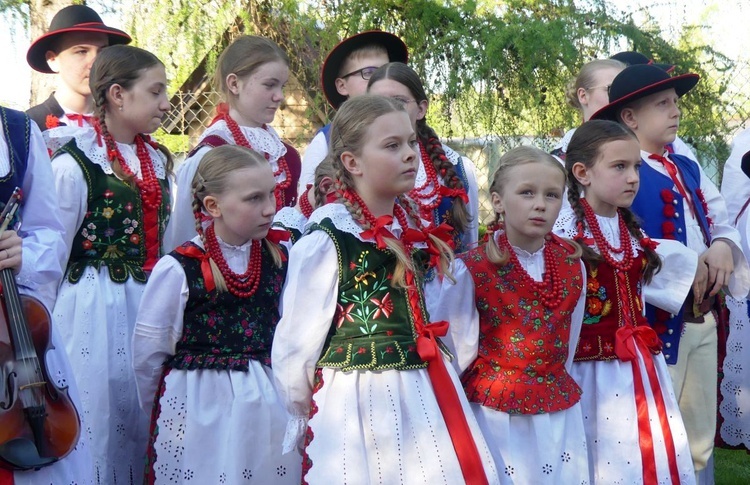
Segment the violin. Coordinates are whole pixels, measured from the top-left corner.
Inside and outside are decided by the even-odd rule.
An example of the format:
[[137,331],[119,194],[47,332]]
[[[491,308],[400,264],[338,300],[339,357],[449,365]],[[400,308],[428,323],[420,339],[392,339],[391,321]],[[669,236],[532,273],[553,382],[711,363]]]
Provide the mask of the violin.
[[[2,286],[0,321],[0,378],[2,378],[0,390],[0,467],[10,470],[22,470],[37,469],[52,464],[67,455],[74,449],[80,434],[80,422],[78,413],[65,388],[57,387],[49,377],[46,367],[45,353],[52,348],[50,341],[51,318],[47,310],[40,301],[32,297],[19,295],[12,268],[0,269],[0,282]],[[19,207],[20,189],[16,189],[0,215],[0,235],[5,230]]]

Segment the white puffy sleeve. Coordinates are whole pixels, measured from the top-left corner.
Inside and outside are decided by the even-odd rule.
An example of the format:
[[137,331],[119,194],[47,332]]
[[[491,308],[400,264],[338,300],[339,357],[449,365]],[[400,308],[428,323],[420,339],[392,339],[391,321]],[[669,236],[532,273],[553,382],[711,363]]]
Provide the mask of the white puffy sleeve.
[[291,451],[300,444],[306,428],[317,362],[322,351],[336,311],[339,273],[337,251],[333,242],[324,231],[315,231],[299,240],[291,249],[286,279],[281,298],[281,318],[276,329],[272,349],[273,372],[281,401],[291,416],[284,441],[284,452]]
[[434,279],[425,285],[425,295],[426,305],[431,322],[440,321],[449,321],[449,333],[442,339],[454,356],[452,364],[459,375],[467,369],[476,358],[478,349],[479,329],[479,314],[476,307],[474,283],[471,275],[463,261],[457,259],[452,263],[451,271],[456,281],[454,284],[448,277]]
[[462,238],[465,247],[471,249],[476,247],[478,242],[479,218],[479,200],[478,185],[476,177],[476,168],[473,162],[466,157],[462,157],[465,173],[467,178],[468,186],[466,190],[469,201],[467,207],[471,220],[467,229]]
[[32,123],[27,166],[22,185],[24,204],[22,210],[22,224],[18,234],[22,239],[22,267],[16,278],[20,291],[38,297],[50,310],[54,304],[57,288],[63,275],[63,270],[67,257],[63,236],[65,231],[60,218],[60,211],[47,149],[40,131],[36,124]]
[[568,357],[566,361],[566,370],[570,373],[572,366],[575,353],[582,327],[586,305],[587,279],[587,274],[584,262],[581,259],[580,263],[582,274],[582,290],[571,317],[571,326],[569,340]]
[[175,353],[176,345],[182,336],[184,311],[188,297],[188,288],[187,279],[182,267],[176,259],[168,255],[161,258],[156,264],[144,290],[135,324],[132,346],[132,356],[139,400],[142,408],[149,416],[162,372],[163,364],[166,358]]
[[87,208],[88,188],[82,170],[74,158],[69,153],[62,153],[52,159],[52,168],[55,186],[57,192],[61,219],[64,230],[65,254],[61,264],[63,268],[67,267],[67,263],[75,237],[84,219]]
[[201,148],[197,152],[180,164],[177,170],[173,187],[174,203],[171,216],[164,237],[164,252],[169,252],[197,235],[195,228],[195,219],[192,206],[192,181],[202,157],[212,148],[207,146]]
[[318,165],[324,160],[328,153],[328,144],[323,131],[319,131],[314,137],[304,152],[302,163],[301,172],[298,184],[298,194],[303,193],[307,184],[314,184],[315,172]]
[[697,268],[699,254],[678,241],[662,239],[655,239],[658,245],[655,250],[662,263],[661,270],[654,275],[651,282],[643,286],[643,297],[646,302],[670,313],[678,313],[692,288]]

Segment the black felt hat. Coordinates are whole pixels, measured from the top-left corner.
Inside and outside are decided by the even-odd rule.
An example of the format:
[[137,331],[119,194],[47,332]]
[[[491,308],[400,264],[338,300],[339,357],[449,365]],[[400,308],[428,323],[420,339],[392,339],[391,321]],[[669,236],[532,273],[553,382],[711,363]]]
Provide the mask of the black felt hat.
[[620,110],[628,104],[652,94],[669,89],[674,88],[678,98],[690,91],[697,83],[700,77],[696,74],[685,74],[672,77],[665,71],[653,65],[641,64],[629,66],[619,73],[612,82],[609,92],[609,104],[605,106],[592,115],[590,119],[602,119],[618,121],[617,117]]
[[109,39],[109,45],[130,43],[132,39],[128,34],[120,30],[105,25],[99,15],[89,7],[82,5],[70,5],[57,12],[51,21],[48,31],[32,43],[27,53],[27,62],[34,69],[43,73],[53,73],[48,64],[46,58],[47,51],[51,50],[55,40],[58,36],[70,32],[90,32],[107,34]]
[[348,98],[340,94],[336,88],[335,82],[339,75],[339,71],[343,63],[349,54],[356,50],[369,45],[382,45],[388,53],[389,62],[399,62],[406,63],[408,59],[408,51],[404,42],[394,34],[376,30],[359,33],[342,41],[331,50],[322,66],[321,79],[324,94],[330,105],[336,109]]
[[642,54],[634,51],[623,51],[611,56],[611,59],[617,60],[627,65],[627,66],[644,64],[653,65],[669,73],[674,70],[675,66],[670,64],[664,64],[656,63]]

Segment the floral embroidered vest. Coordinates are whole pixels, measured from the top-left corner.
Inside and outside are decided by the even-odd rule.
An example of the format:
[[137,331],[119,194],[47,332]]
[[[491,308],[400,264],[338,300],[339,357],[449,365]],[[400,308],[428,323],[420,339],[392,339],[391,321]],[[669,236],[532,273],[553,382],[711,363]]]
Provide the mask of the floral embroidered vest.
[[627,273],[615,272],[611,266],[603,261],[594,266],[586,262],[587,282],[586,307],[582,329],[574,359],[575,361],[598,360],[613,360],[618,358],[615,352],[615,332],[629,320],[635,326],[648,324],[646,318],[642,315],[643,311],[641,300],[641,281],[646,261],[640,249]]
[[[229,292],[206,291],[199,259],[181,254],[176,250],[169,254],[182,265],[187,278],[189,294],[184,314],[183,334],[176,347],[176,354],[165,361],[165,366],[177,369],[223,369],[247,371],[249,360],[256,360],[267,366],[271,366],[271,346],[275,329],[279,319],[279,300],[286,272],[286,264],[281,268],[277,267],[266,247],[262,245],[261,279],[256,293],[247,298],[240,298]],[[188,241],[182,247],[197,246]]]
[[[119,179],[113,174],[105,174],[101,167],[90,161],[78,148],[73,139],[59,150],[68,153],[77,161],[83,173],[88,188],[87,209],[83,222],[74,239],[68,264],[68,281],[73,284],[78,282],[87,266],[92,266],[99,270],[102,265],[106,266],[113,281],[123,283],[130,277],[140,282],[146,282],[147,276],[143,268],[146,259],[145,231],[149,229],[142,226],[143,215],[141,199],[137,189]],[[158,210],[158,238],[161,243],[170,212],[170,196],[168,180],[159,180],[162,193],[162,203]]]
[[[30,118],[23,113],[0,106],[0,116],[2,120],[2,127],[8,150],[9,171],[6,175],[0,178],[0,208],[4,206],[10,198],[16,187],[23,187],[23,182],[27,168],[31,133]],[[18,212],[15,219],[19,219]],[[13,222],[8,226],[13,227]]]
[[546,244],[553,244],[564,297],[557,308],[548,308],[541,303],[540,293],[525,285],[511,263],[499,267],[488,260],[485,245],[461,255],[474,280],[476,304],[480,317],[480,330],[478,356],[461,378],[468,400],[510,414],[542,414],[568,409],[580,400],[581,389],[564,367],[568,356],[572,314],[583,290],[583,277],[579,260],[569,258],[569,252],[555,237]]
[[[420,358],[416,349],[416,335],[413,318],[404,289],[391,287],[391,277],[397,261],[395,255],[388,251],[378,249],[374,243],[360,241],[356,236],[338,230],[328,218],[311,226],[310,231],[323,230],[331,237],[337,249],[339,265],[338,305],[327,341],[318,363],[318,367],[331,367],[346,370],[383,370],[387,369],[404,370],[428,367],[426,363]],[[419,266],[427,260],[424,251],[414,251],[415,266]],[[422,295],[420,308],[428,322]],[[422,281],[417,286],[421,296]]]

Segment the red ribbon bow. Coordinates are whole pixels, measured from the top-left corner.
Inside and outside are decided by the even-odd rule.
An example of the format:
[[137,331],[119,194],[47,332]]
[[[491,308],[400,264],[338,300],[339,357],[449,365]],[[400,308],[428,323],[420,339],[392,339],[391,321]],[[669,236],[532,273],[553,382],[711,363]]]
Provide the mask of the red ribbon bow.
[[659,243],[655,241],[648,237],[645,237],[641,238],[640,243],[641,247],[645,249],[647,248],[653,250],[657,248]]
[[69,113],[65,115],[69,120],[73,121],[77,121],[79,127],[83,127],[83,122],[85,121],[90,124],[93,124],[94,117],[89,115],[82,114],[76,113]]
[[655,331],[650,327],[645,325],[637,326],[627,325],[618,329],[615,335],[615,352],[619,359],[625,362],[635,360],[637,355],[636,350],[636,346],[640,347],[642,350],[646,349],[653,354],[658,354],[662,348],[662,343]]
[[216,287],[210,264],[210,256],[208,252],[202,250],[194,245],[191,244],[185,245],[176,248],[176,252],[185,256],[197,259],[201,261],[201,272],[205,282],[206,290],[209,292],[213,291]]
[[466,192],[464,188],[456,189],[452,189],[446,186],[441,185],[439,189],[439,195],[446,197],[457,197],[461,199],[465,204],[468,204],[469,200]]
[[389,215],[384,215],[377,218],[375,226],[365,231],[360,234],[363,239],[375,239],[378,249],[386,249],[387,247],[385,242],[385,238],[395,238],[391,232],[386,226],[390,226],[393,222],[393,216]]
[[437,343],[437,337],[443,336],[447,334],[449,326],[448,321],[437,321],[424,326],[419,330],[419,336],[417,339],[417,351],[421,359],[429,362],[442,357]]
[[283,242],[289,241],[290,237],[289,231],[279,228],[271,228],[268,232],[265,238],[272,243],[279,244]]

